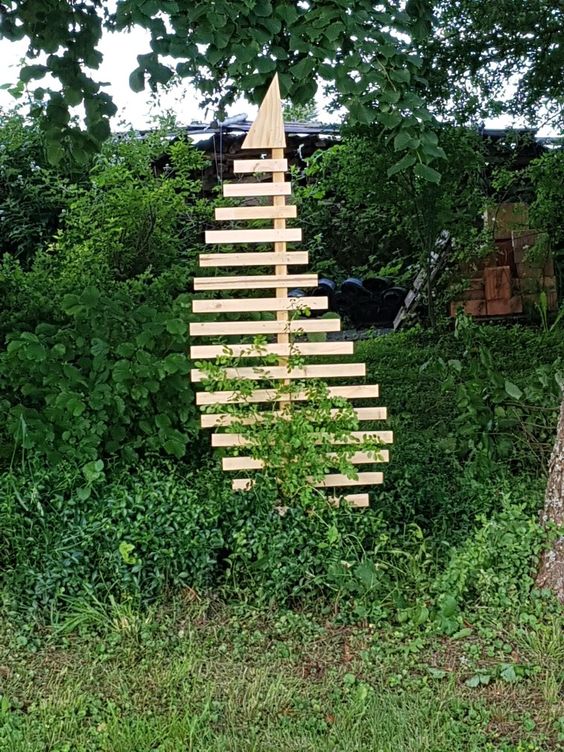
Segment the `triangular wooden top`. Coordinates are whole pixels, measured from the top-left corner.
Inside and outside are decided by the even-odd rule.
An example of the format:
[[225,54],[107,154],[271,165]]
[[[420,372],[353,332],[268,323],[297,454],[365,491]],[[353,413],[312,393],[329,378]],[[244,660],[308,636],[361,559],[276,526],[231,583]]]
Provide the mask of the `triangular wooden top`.
[[285,148],[286,144],[282,107],[277,73],[273,79],[260,107],[257,116],[242,145],[242,149],[264,149]]

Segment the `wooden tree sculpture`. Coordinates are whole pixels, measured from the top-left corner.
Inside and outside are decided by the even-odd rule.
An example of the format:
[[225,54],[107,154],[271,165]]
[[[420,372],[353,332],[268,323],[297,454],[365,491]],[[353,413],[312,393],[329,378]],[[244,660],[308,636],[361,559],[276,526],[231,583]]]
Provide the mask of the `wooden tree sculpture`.
[[[274,340],[254,353],[249,351],[249,344],[229,344],[231,354],[251,357],[267,354],[279,357],[277,366],[227,368],[229,378],[276,381],[282,385],[293,379],[328,379],[365,376],[366,367],[364,363],[310,364],[289,368],[287,357],[296,352],[302,356],[351,355],[354,350],[352,342],[310,342],[294,341],[294,337],[304,333],[339,331],[339,319],[314,319],[296,320],[292,313],[299,309],[322,310],[329,308],[326,297],[289,297],[288,291],[293,288],[315,288],[318,284],[317,274],[289,274],[287,267],[308,264],[308,253],[303,251],[287,251],[287,244],[302,240],[301,229],[287,228],[286,220],[297,217],[296,205],[287,205],[285,198],[291,194],[291,184],[284,180],[288,165],[284,155],[286,143],[278,80],[275,76],[243,145],[243,149],[268,150],[271,158],[235,160],[234,172],[243,174],[270,173],[272,182],[226,184],[223,189],[224,197],[272,197],[272,205],[222,207],[215,210],[216,219],[222,221],[271,220],[273,224],[267,229],[231,229],[207,231],[206,242],[212,244],[273,244],[273,251],[203,254],[199,258],[200,266],[209,268],[274,267],[274,274],[256,274],[233,276],[196,277],[193,290],[203,292],[226,290],[275,290],[275,297],[248,297],[194,300],[193,313],[212,314],[258,312],[275,312],[276,320],[194,322],[190,326],[190,336],[195,337],[242,337],[246,335],[265,335]],[[224,413],[202,415],[202,426],[221,429],[212,435],[212,447],[236,447],[246,443],[241,434],[229,432],[229,416]],[[318,486],[330,488],[379,484],[383,480],[381,472],[359,472],[354,480],[338,473],[328,474]],[[379,393],[378,385],[330,386],[330,396],[351,399],[377,398]],[[235,391],[197,392],[197,404],[215,406],[243,400]],[[265,465],[252,457],[236,456],[223,458],[223,469],[234,471],[259,469]],[[214,359],[222,356],[226,347],[220,343],[191,346],[191,358],[197,360]],[[283,402],[290,399],[273,389],[256,389],[245,400],[255,403]],[[381,407],[361,407],[354,410],[359,420],[386,419],[386,409]],[[371,438],[382,443],[392,443],[392,431],[361,431],[355,433],[354,439]],[[374,453],[356,452],[349,460],[355,464],[375,463]],[[355,506],[368,506],[368,493],[341,496]],[[202,382],[207,377],[203,369],[192,369],[191,381]],[[243,490],[253,482],[244,478],[233,481],[233,488]],[[308,399],[305,391],[291,393],[291,400]],[[386,461],[389,453],[381,451],[378,461]]]

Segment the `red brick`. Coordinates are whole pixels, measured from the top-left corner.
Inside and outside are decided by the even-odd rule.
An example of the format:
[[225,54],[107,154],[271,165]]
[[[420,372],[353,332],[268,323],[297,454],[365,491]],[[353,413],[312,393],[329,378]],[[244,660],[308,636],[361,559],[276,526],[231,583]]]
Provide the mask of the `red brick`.
[[493,316],[510,315],[512,312],[509,298],[505,300],[487,300],[486,304],[487,310],[487,314]]
[[512,314],[517,314],[523,312],[523,303],[521,295],[514,295],[509,302],[510,309]]
[[469,315],[478,317],[487,315],[486,304],[486,300],[468,300],[463,303],[464,312]]
[[558,308],[558,299],[556,290],[547,292],[547,306],[549,311],[556,311]]
[[543,275],[546,277],[554,277],[555,275],[554,262],[551,256],[545,263],[544,267],[543,268]]

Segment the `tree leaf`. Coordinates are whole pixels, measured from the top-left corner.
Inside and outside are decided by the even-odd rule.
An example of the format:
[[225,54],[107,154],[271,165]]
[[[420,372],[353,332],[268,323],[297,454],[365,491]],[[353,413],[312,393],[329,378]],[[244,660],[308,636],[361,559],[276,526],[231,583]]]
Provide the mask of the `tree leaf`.
[[415,164],[416,160],[415,156],[411,154],[406,154],[404,157],[387,170],[388,177],[390,177],[409,168],[410,167]]
[[505,382],[505,390],[507,394],[511,397],[516,400],[520,400],[523,395],[522,390],[518,386],[506,379]]
[[434,169],[422,163],[418,163],[416,166],[414,171],[417,176],[422,178],[427,181],[432,183],[439,184],[441,179],[440,173]]

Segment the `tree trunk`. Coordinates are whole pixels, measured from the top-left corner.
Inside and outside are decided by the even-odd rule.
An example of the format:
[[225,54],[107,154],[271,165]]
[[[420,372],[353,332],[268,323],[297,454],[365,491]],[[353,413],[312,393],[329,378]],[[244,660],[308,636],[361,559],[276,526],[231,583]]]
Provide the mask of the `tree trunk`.
[[[541,521],[543,525],[551,523],[564,528],[564,396],[563,396],[557,430],[556,439],[549,465],[549,474],[544,507],[541,514]],[[560,536],[551,548],[543,553],[541,560],[536,583],[539,588],[547,588],[553,591],[559,600],[564,604],[564,536]]]

